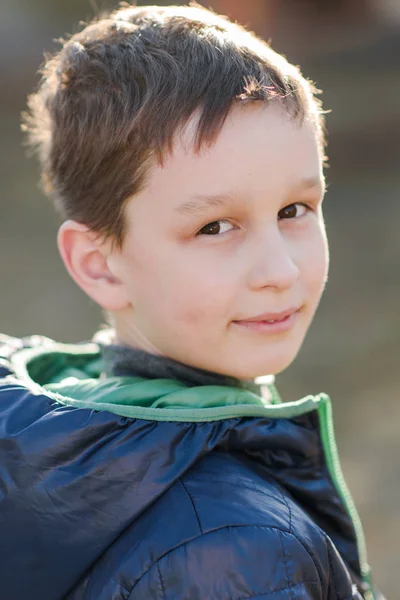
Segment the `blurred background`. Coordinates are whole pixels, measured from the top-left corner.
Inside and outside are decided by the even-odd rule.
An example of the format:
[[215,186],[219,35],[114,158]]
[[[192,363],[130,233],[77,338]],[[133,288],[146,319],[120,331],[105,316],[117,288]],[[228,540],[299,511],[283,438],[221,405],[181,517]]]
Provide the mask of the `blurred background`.
[[[333,401],[337,438],[344,472],[364,525],[375,580],[390,600],[400,600],[400,528],[400,237],[399,233],[400,213],[400,0],[210,0],[204,4],[249,26],[300,67],[322,89],[325,108],[333,110],[328,116],[330,166],[326,172],[329,188],[324,207],[331,250],[330,281],[316,318],[296,363],[276,379],[284,400],[293,400],[310,393],[327,392]],[[57,50],[56,38],[79,30],[79,21],[90,19],[102,9],[116,8],[116,3],[103,0],[2,0],[0,4],[0,30],[1,132],[0,146],[1,192],[0,245],[1,264],[0,331],[17,336],[39,333],[64,341],[89,340],[102,320],[99,309],[69,280],[56,250],[57,219],[38,186],[39,170],[35,161],[26,157],[19,128],[20,112],[24,109],[27,95],[38,84],[37,70],[43,59],[43,52]]]

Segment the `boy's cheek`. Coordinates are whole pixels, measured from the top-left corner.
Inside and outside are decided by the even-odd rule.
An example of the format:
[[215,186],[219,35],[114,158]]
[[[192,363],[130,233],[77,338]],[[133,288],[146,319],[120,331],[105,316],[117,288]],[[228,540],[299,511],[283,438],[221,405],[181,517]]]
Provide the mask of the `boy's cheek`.
[[310,239],[310,243],[304,248],[305,252],[302,255],[302,271],[305,278],[315,285],[323,287],[327,277],[329,265],[329,253],[326,238],[323,232],[319,231]]
[[204,308],[191,308],[181,307],[182,310],[179,313],[179,309],[175,314],[175,318],[177,323],[182,326],[192,328],[196,328],[200,326],[204,326],[207,321],[210,317],[209,311]]

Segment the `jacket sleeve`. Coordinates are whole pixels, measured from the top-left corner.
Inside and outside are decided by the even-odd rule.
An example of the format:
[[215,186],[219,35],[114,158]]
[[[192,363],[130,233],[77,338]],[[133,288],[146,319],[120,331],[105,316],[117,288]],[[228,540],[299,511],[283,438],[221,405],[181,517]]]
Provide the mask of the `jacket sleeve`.
[[145,599],[152,600],[242,600],[248,599],[291,600],[363,600],[352,583],[347,570],[329,538],[321,535],[322,542],[317,555],[296,535],[279,529],[260,526],[241,526],[224,528],[204,534],[170,551],[157,561],[141,578],[131,591],[129,600]]

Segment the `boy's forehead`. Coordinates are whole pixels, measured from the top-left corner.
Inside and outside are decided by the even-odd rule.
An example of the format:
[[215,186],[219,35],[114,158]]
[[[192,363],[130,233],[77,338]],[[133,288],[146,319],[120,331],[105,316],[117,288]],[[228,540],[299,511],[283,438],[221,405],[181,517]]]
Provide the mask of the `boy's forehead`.
[[[202,163],[212,162],[216,156],[223,162],[240,158],[241,162],[255,160],[257,151],[261,151],[268,158],[278,157],[280,152],[284,153],[289,161],[294,151],[299,149],[302,155],[321,159],[318,143],[316,129],[309,118],[300,123],[291,118],[279,105],[271,106],[261,103],[254,103],[246,106],[233,105],[220,129],[210,143],[204,142],[198,150],[196,146],[200,113],[195,113],[181,129],[177,131],[173,141],[170,160],[192,162],[200,167]],[[263,164],[268,167],[267,160]]]
[[248,189],[260,187],[264,192],[275,187],[323,188],[322,158],[313,124],[307,121],[302,124],[293,121],[277,106],[253,106],[233,108],[213,143],[209,145],[205,144],[196,152],[195,144],[199,114],[195,114],[176,135],[171,153],[166,156],[162,165],[155,166],[148,175],[148,191],[163,189],[163,193],[169,195],[169,189],[177,190],[178,195],[186,197],[187,209],[208,198],[209,203],[220,204],[229,196],[235,197],[245,193]]

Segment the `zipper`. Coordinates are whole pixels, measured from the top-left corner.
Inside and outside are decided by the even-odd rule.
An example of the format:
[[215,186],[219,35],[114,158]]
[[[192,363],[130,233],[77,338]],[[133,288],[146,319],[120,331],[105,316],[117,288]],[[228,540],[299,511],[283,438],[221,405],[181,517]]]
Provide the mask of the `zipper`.
[[319,400],[318,407],[318,413],[320,421],[322,442],[329,472],[335,487],[352,521],[355,532],[359,557],[361,576],[366,588],[364,592],[364,600],[378,600],[373,590],[370,567],[368,563],[365,536],[363,531],[362,524],[353,499],[348,488],[341,468],[338,451],[335,438],[332,414],[332,408],[331,401],[328,395],[323,393],[316,396]]

